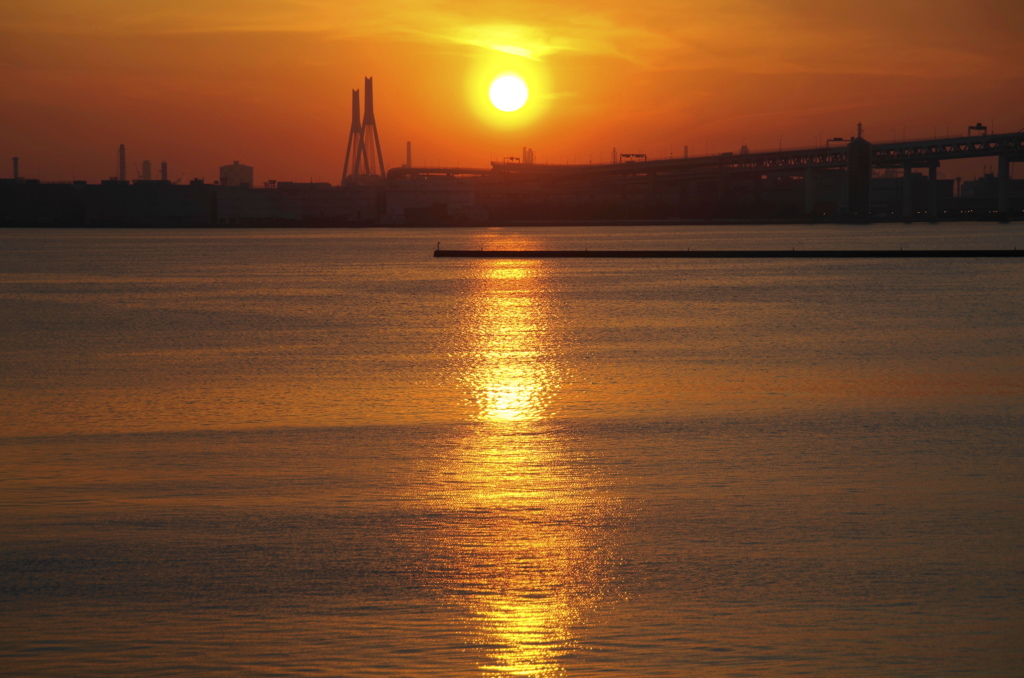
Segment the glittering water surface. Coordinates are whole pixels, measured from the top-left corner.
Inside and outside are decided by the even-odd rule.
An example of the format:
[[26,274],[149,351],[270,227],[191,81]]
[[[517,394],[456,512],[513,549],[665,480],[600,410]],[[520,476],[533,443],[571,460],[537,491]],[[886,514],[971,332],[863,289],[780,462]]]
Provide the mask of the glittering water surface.
[[1024,247],[1024,226],[971,224],[938,226],[674,227],[323,231],[3,231],[0,239],[0,675],[679,676],[1016,676],[1024,662],[1024,264],[1014,260],[547,260],[541,261],[433,260],[433,247],[643,249]]

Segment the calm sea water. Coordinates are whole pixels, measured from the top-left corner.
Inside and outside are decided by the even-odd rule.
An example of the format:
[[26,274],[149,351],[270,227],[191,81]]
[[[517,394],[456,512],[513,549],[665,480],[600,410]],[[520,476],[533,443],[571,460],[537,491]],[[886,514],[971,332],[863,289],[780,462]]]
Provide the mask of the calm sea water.
[[689,227],[321,231],[2,231],[0,235],[0,672],[4,676],[232,675],[427,676],[1020,676],[1024,660],[1024,265],[1015,260],[692,261],[688,260],[434,261],[434,246],[508,248],[1024,248],[1024,225],[933,226]]

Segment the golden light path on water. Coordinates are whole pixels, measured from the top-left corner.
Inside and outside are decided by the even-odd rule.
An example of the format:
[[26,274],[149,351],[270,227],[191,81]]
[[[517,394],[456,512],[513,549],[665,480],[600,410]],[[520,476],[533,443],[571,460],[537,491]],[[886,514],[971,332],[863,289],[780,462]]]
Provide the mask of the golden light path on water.
[[565,674],[561,658],[572,652],[581,615],[599,593],[599,550],[591,547],[590,525],[607,509],[565,436],[550,419],[564,373],[555,308],[546,285],[543,262],[481,261],[474,272],[476,286],[462,330],[465,370],[462,378],[467,396],[474,403],[475,420],[470,433],[451,445],[451,456],[436,472],[442,492],[436,508],[451,516],[439,546],[453,558],[443,586],[447,600],[465,621],[468,644],[481,654],[480,671],[502,675],[549,676]]
[[475,362],[468,375],[468,386],[478,406],[478,416],[481,421],[493,423],[542,419],[547,411],[553,391],[557,389],[558,374],[553,366],[555,358],[548,334],[549,301],[537,284],[537,262],[495,261],[485,262],[480,277],[484,284],[477,299],[474,318]]

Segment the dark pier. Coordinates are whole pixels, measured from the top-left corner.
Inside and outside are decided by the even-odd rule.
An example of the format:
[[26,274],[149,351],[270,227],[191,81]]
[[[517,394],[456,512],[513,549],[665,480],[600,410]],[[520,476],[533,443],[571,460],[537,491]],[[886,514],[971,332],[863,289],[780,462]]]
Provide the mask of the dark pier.
[[703,259],[816,259],[919,258],[989,258],[1024,257],[1024,250],[984,250],[980,249],[938,250],[687,250],[463,250],[446,250],[438,249],[434,251],[434,257],[504,259],[575,258],[680,258]]

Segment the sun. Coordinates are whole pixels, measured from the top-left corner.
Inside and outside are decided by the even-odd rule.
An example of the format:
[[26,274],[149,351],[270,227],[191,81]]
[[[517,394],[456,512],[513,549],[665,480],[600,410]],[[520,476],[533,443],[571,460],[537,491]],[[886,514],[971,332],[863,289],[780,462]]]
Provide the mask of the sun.
[[467,61],[467,75],[464,92],[467,106],[488,128],[510,131],[532,129],[542,121],[549,110],[553,99],[551,78],[543,62],[492,50],[478,59]]
[[529,91],[524,81],[516,75],[505,75],[495,79],[491,84],[489,90],[489,98],[494,107],[505,112],[511,112],[521,109],[526,103],[529,96]]

